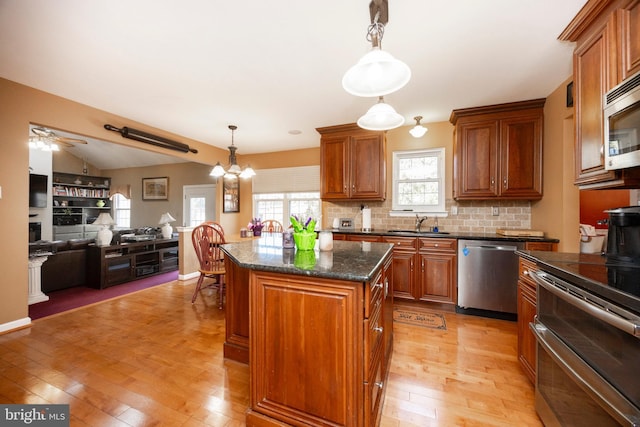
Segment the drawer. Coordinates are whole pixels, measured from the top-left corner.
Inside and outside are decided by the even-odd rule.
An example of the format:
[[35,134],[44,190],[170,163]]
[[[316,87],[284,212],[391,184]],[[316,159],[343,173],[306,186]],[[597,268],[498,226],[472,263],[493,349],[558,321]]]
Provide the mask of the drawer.
[[382,351],[378,351],[374,356],[372,363],[373,368],[365,383],[365,426],[376,426],[378,415],[381,409],[382,402],[384,391],[383,362]]
[[531,278],[530,273],[536,269],[535,263],[527,259],[520,257],[519,268],[519,277],[522,281],[526,282],[535,288],[536,284],[534,280]]
[[364,325],[364,349],[365,361],[364,365],[365,373],[369,373],[371,369],[371,362],[375,353],[377,352],[382,345],[384,332],[384,325],[382,305],[382,300],[380,303],[376,303],[372,309],[372,313],[370,318],[365,320]]
[[457,239],[433,238],[418,238],[419,250],[444,251],[450,252],[457,250]]
[[368,286],[365,286],[365,298],[364,317],[368,319],[371,315],[372,307],[377,304],[381,304],[384,297],[384,290],[383,273],[381,269],[376,275],[374,280],[371,281]]
[[400,251],[415,252],[417,245],[417,238],[401,237],[390,237],[386,236],[383,238],[383,242],[390,243],[394,245],[393,250],[396,251]]

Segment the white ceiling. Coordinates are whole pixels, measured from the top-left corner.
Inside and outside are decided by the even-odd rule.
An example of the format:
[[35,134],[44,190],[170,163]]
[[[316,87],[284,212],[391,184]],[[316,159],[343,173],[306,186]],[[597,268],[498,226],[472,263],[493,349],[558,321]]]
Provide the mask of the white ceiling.
[[[165,130],[223,148],[230,144],[229,123],[239,126],[234,138],[239,155],[319,146],[317,127],[354,122],[377,100],[349,95],[340,87],[343,74],[371,47],[365,38],[369,18],[369,0],[281,1],[163,0],[0,0],[0,76],[20,83]],[[572,45],[556,39],[586,0],[389,0],[389,20],[381,47],[410,66],[413,77],[406,87],[384,98],[411,124],[415,115],[423,115],[423,123],[448,120],[452,109],[546,97],[571,75]],[[128,123],[110,123],[120,128]],[[288,132],[292,130],[302,131],[296,136]]]

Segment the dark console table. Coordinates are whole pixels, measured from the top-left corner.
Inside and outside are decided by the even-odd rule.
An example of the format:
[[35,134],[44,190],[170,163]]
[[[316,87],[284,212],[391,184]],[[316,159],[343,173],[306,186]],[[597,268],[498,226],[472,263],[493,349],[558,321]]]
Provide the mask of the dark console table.
[[89,286],[101,289],[149,276],[179,269],[178,268],[178,239],[158,239],[146,241],[122,243],[117,245],[104,246],[100,247],[93,244],[88,247],[87,262],[88,269],[87,282]]

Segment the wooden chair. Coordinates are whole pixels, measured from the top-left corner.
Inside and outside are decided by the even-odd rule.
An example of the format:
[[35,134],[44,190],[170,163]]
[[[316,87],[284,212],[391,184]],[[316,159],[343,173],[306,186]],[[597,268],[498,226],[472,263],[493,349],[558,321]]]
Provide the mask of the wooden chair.
[[263,231],[271,233],[276,232],[276,233],[280,233],[284,230],[283,226],[279,221],[275,220],[264,220],[266,221],[262,221],[263,225]]
[[194,228],[192,235],[192,241],[199,263],[199,269],[200,275],[192,299],[192,303],[194,303],[202,286],[205,277],[215,279],[215,283],[207,286],[217,288],[219,300],[219,308],[222,309],[225,290],[225,279],[224,254],[219,246],[225,243],[224,233],[222,227],[217,224],[203,223]]
[[216,228],[224,235],[224,230],[222,226],[218,222],[209,220],[207,221],[205,221],[201,224],[208,224],[213,226]]

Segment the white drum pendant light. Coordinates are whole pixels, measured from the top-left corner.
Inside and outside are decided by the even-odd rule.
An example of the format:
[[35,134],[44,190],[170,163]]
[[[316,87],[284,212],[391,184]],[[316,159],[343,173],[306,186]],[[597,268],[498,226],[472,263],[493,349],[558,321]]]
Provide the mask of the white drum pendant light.
[[352,95],[364,97],[374,97],[383,96],[394,92],[405,86],[411,78],[411,70],[405,63],[395,58],[389,53],[380,49],[384,32],[384,26],[387,22],[388,12],[386,2],[372,1],[370,5],[370,14],[372,24],[368,27],[366,39],[372,44],[372,49],[344,74],[342,81],[343,88]]
[[380,97],[378,102],[368,110],[366,114],[359,118],[357,122],[358,126],[364,129],[376,131],[381,131],[393,129],[402,126],[404,123],[404,119],[401,115],[397,113],[393,107],[385,103],[383,97]]
[[411,72],[409,67],[403,62],[396,59],[389,53],[381,50],[379,46],[375,46],[359,60],[357,64],[351,67],[345,74],[342,80],[343,88],[349,93],[356,96],[367,97],[381,96],[389,94],[398,90],[406,85],[411,77]]

